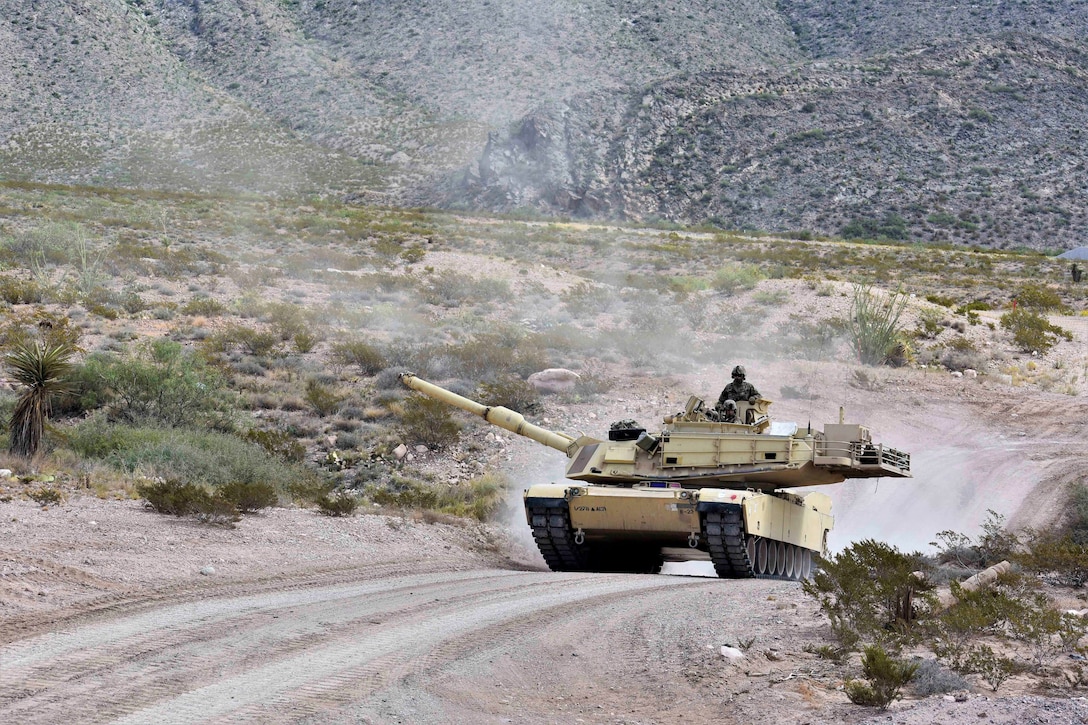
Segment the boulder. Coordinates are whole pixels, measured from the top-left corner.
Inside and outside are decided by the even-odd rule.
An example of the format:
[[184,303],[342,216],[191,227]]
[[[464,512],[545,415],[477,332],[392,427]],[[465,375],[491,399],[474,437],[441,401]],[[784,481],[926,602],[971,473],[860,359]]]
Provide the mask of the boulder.
[[528,377],[527,382],[535,389],[541,392],[560,392],[572,390],[580,379],[579,375],[573,371],[561,368],[551,368],[533,373]]

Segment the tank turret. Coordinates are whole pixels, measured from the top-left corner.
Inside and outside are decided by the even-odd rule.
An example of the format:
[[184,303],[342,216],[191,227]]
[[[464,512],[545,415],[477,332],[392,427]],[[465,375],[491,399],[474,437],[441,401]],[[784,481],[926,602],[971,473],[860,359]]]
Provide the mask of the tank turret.
[[400,377],[407,387],[481,417],[492,424],[563,452],[569,460],[565,476],[577,485],[559,483],[531,485],[524,494],[527,518],[543,556],[552,569],[650,571],[660,567],[663,548],[682,546],[708,553],[720,577],[764,576],[789,579],[805,578],[812,572],[812,556],[824,552],[832,522],[829,497],[816,491],[805,496],[783,490],[836,483],[852,478],[910,478],[910,454],[873,442],[867,426],[845,422],[841,408],[838,422],[825,424],[820,431],[770,420],[771,400],[738,401],[735,422],[724,422],[697,397],[691,397],[682,411],[664,417],[662,427],[651,432],[628,420],[613,425],[605,440],[551,431],[526,421],[521,414],[500,406],[486,406],[404,372]]

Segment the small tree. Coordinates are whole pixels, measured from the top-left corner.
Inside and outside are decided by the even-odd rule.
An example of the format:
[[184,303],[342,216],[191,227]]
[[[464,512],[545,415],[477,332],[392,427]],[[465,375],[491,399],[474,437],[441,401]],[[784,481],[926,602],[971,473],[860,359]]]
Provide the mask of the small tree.
[[13,351],[6,355],[5,362],[16,381],[24,387],[13,410],[10,423],[11,431],[10,453],[31,458],[38,450],[44,430],[44,425],[50,414],[50,404],[53,396],[66,390],[64,378],[71,368],[69,360],[76,350],[70,343],[60,343],[48,346],[37,342],[24,342],[16,345]]
[[813,578],[802,583],[803,591],[816,599],[822,610],[829,618],[833,632],[844,646],[854,649],[862,639],[892,642],[908,636],[917,618],[933,609],[932,585],[915,573],[927,567],[920,553],[907,554],[876,540],[864,540],[853,544],[836,556],[826,558]]

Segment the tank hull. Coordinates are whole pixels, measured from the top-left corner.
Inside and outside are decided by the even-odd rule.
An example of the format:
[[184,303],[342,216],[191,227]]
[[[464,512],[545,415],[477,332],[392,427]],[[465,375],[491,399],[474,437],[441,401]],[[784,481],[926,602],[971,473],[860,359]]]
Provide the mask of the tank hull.
[[819,492],[805,496],[784,492],[767,493],[753,490],[638,486],[622,487],[587,484],[575,485],[554,483],[533,485],[525,493],[526,516],[538,546],[550,568],[559,571],[618,571],[651,572],[661,569],[663,547],[685,547],[706,553],[719,576],[727,578],[758,577],[797,580],[811,575],[814,558],[824,553],[828,532],[833,528],[829,497]]

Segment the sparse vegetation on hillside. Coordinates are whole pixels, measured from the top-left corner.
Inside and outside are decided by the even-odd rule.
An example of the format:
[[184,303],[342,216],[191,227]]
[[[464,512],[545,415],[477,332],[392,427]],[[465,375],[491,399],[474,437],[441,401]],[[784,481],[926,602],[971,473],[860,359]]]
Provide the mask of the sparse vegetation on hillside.
[[[930,297],[947,310],[929,324],[921,361],[959,370],[968,364],[984,372],[997,348],[1019,356],[1006,329],[969,318],[1026,299],[1042,314],[1085,307],[1085,296],[1065,278],[1066,266],[1041,255],[946,248],[844,243],[649,227],[586,227],[308,202],[0,184],[0,203],[10,211],[0,232],[0,280],[41,279],[41,302],[19,298],[0,317],[0,345],[5,350],[37,338],[84,348],[54,406],[59,418],[43,437],[44,453],[93,472],[94,487],[130,489],[135,476],[161,476],[210,487],[267,480],[280,496],[316,501],[338,489],[360,498],[366,490],[384,490],[395,475],[422,482],[415,457],[428,464],[454,455],[481,462],[482,423],[408,395],[396,375],[407,369],[490,404],[506,405],[530,416],[547,416],[554,400],[585,401],[608,390],[616,371],[682,366],[761,351],[798,359],[851,360],[858,349],[847,328],[852,306],[847,279],[880,279],[897,305]],[[560,365],[581,373],[576,386],[558,398],[541,394],[524,382],[530,373]],[[77,282],[85,255],[101,258],[92,295],[83,295]],[[1073,361],[1046,374],[1049,384],[1074,388],[1081,369]],[[35,272],[17,251],[30,242],[42,250]],[[423,262],[386,252],[426,245]],[[458,491],[475,469],[446,473]],[[884,293],[872,286],[869,312],[880,313]],[[923,343],[893,334],[896,349]],[[879,364],[889,352],[881,341],[872,361]],[[820,301],[804,303],[802,289]]]

